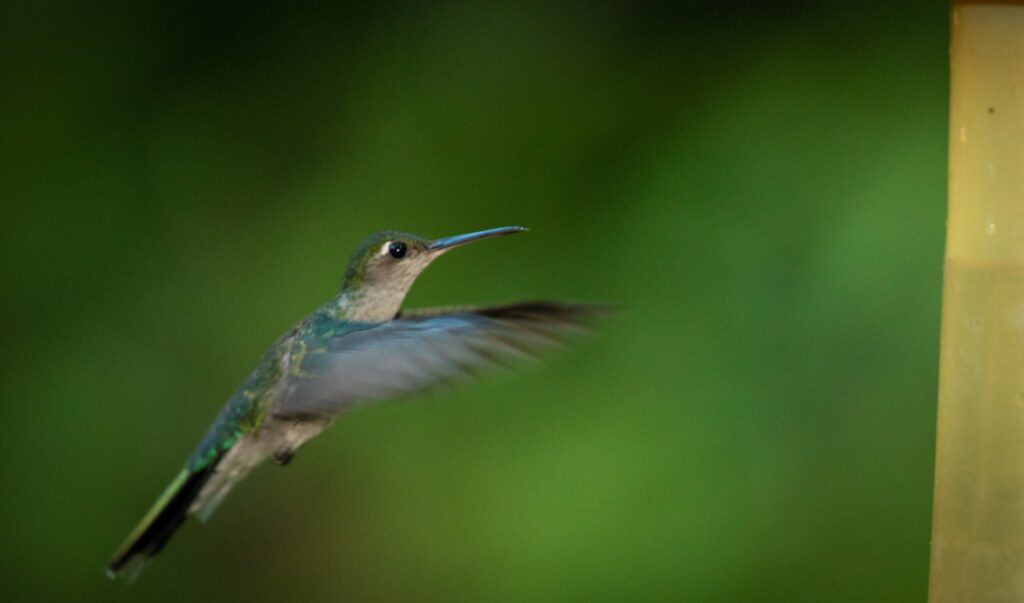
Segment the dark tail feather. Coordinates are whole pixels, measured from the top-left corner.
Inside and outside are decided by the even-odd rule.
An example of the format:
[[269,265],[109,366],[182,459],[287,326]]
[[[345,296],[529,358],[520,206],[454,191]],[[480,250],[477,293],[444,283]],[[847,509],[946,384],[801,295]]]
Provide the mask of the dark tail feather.
[[134,579],[143,568],[146,562],[160,551],[184,520],[188,512],[189,507],[213,472],[215,462],[196,472],[186,469],[177,475],[121,546],[107,565],[107,575],[113,579],[125,575],[129,581]]

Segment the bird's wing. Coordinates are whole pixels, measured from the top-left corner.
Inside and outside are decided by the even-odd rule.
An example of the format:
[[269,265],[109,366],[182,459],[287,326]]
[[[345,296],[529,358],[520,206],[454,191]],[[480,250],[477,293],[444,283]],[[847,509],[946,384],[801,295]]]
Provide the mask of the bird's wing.
[[331,417],[358,403],[389,399],[424,391],[445,383],[517,361],[533,359],[546,350],[557,347],[569,337],[587,332],[589,324],[611,310],[607,305],[579,303],[531,302],[494,307],[430,309],[404,312],[389,322],[357,329],[347,329],[308,349],[301,350],[290,371],[283,389],[271,412],[278,417]]

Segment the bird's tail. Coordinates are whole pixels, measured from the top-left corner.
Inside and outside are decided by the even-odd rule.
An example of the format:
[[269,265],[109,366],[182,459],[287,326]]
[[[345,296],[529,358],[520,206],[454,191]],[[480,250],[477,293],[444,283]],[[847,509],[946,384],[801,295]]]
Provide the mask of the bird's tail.
[[213,472],[216,463],[212,463],[198,471],[182,470],[168,486],[110,560],[106,570],[108,576],[113,579],[123,576],[128,580],[132,580],[140,573],[147,561],[158,553],[185,519],[191,504]]

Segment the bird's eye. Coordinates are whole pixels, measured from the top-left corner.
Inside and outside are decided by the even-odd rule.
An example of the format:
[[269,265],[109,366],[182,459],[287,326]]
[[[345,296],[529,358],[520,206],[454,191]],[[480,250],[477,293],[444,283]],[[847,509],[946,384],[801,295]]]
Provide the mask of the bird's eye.
[[388,249],[391,256],[397,259],[403,258],[407,252],[407,246],[404,242],[396,241],[389,244]]

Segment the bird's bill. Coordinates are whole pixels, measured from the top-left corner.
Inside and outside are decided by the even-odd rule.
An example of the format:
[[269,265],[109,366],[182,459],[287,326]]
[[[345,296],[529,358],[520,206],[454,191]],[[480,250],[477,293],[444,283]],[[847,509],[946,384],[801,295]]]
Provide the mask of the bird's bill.
[[431,251],[441,251],[488,238],[526,231],[526,227],[516,226],[507,226],[470,233],[437,239],[430,243],[428,249]]

